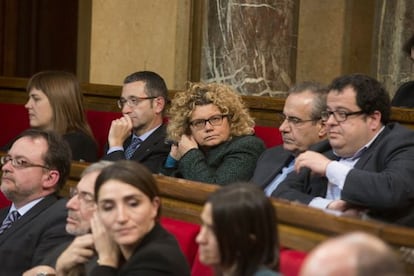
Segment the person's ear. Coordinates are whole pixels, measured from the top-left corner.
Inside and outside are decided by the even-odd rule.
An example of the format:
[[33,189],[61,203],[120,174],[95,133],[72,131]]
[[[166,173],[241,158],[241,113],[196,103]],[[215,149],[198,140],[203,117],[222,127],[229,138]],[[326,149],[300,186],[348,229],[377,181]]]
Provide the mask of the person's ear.
[[158,97],[153,100],[155,112],[158,113],[162,113],[165,108],[166,104],[166,102],[164,98],[160,96]]
[[367,118],[370,130],[374,131],[380,129],[382,126],[382,121],[381,123],[382,115],[379,111],[375,110],[372,114],[367,115]]
[[151,214],[154,219],[157,217],[158,211],[160,207],[160,198],[158,197],[154,197],[154,198],[151,203],[152,203],[153,209],[152,214]]
[[59,180],[60,174],[57,170],[50,170],[45,174],[43,184],[44,189],[45,188],[52,188],[56,186]]
[[320,138],[324,138],[327,134],[327,128],[325,122],[323,120],[319,120],[318,122],[318,126],[319,130],[318,131],[318,135]]

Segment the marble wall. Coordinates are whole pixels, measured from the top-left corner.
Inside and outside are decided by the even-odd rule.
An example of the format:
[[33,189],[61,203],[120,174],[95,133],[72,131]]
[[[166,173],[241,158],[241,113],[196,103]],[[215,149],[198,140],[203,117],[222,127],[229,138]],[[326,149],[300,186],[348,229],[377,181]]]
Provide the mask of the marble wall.
[[279,91],[286,91],[291,85],[295,77],[295,64],[297,30],[295,25],[298,6],[298,1],[292,0],[218,0],[214,1],[206,1],[204,20],[201,65],[201,80],[208,82],[220,82],[229,84],[242,94],[247,95],[276,96],[284,93]]
[[393,96],[398,88],[402,83],[410,80],[414,80],[414,64],[406,54],[401,50],[404,44],[414,32],[414,1],[410,0],[390,1],[382,0],[378,1],[377,18],[375,26],[375,62],[373,65],[377,78],[384,83],[391,96]]

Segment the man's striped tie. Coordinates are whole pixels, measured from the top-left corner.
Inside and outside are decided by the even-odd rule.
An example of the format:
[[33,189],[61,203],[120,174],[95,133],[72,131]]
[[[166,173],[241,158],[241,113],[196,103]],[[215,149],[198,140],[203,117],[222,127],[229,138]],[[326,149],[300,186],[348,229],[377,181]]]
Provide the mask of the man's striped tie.
[[1,234],[12,225],[13,222],[17,220],[20,216],[20,215],[17,210],[13,210],[15,211],[10,212],[6,218],[3,222],[3,223],[0,227],[0,234]]

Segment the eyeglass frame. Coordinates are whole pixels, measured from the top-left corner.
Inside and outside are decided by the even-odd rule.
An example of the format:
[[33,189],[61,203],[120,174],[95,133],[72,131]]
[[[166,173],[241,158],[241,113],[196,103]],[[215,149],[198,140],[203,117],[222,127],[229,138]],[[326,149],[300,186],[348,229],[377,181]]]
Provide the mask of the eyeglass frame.
[[[23,169],[33,167],[39,167],[48,170],[52,170],[49,167],[44,165],[32,163],[26,160],[25,161],[25,157],[19,157],[13,158],[13,157],[9,155],[5,155],[0,157],[0,163],[2,167],[10,161],[13,168],[18,169]],[[20,165],[19,163],[20,161]]]
[[158,96],[154,96],[142,97],[133,96],[126,99],[125,98],[121,98],[117,100],[117,104],[118,108],[123,109],[123,108],[125,105],[125,104],[130,107],[135,107],[141,102],[145,100],[148,100],[158,98]]
[[[189,122],[189,125],[195,129],[196,130],[200,130],[204,129],[208,121],[211,126],[221,126],[225,117],[230,118],[234,115],[230,114],[216,114],[218,115],[214,115],[207,119],[197,119]],[[213,119],[219,119],[219,122],[214,124],[210,121]],[[200,126],[196,126],[197,122],[198,123],[202,124]]]
[[[90,207],[92,207],[92,204],[96,204],[95,200],[95,196],[91,193],[83,191],[80,192],[78,188],[76,187],[70,187],[69,192],[69,198],[71,199],[76,196],[77,196],[79,200],[84,202],[84,203]],[[90,198],[87,198],[87,196],[90,196]]]
[[[324,122],[328,121],[332,114],[334,118],[339,124],[339,122],[343,122],[347,120],[349,116],[356,115],[360,115],[365,114],[365,111],[361,110],[352,112],[348,112],[343,110],[329,111],[331,110],[326,110],[321,112],[321,118]],[[337,116],[343,117],[343,119],[340,118],[339,121]],[[326,119],[323,119],[323,117],[326,117]]]
[[287,121],[289,125],[298,126],[304,123],[309,122],[315,122],[321,120],[321,118],[309,119],[301,119],[296,117],[286,116],[286,115],[282,113],[278,114],[282,124],[285,120]]

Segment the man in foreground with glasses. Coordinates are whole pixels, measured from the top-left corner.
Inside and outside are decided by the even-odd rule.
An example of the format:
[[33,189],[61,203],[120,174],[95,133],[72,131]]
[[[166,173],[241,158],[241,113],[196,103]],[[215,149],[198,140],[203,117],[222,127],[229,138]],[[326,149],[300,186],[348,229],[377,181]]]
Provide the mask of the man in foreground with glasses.
[[164,80],[156,73],[149,71],[140,71],[127,76],[124,81],[121,96],[117,103],[124,116],[113,121],[110,128],[108,136],[108,149],[104,149],[106,153],[103,159],[113,161],[127,159],[134,160],[143,164],[154,173],[158,172],[170,150],[170,145],[165,143],[166,135],[166,128],[163,122],[166,105],[168,101],[168,91]]
[[281,118],[281,124],[279,128],[283,139],[283,145],[279,145],[268,149],[263,153],[259,159],[253,176],[251,182],[255,183],[263,189],[267,196],[271,196],[278,186],[294,168],[295,161],[295,157],[301,153],[309,149],[314,144],[315,150],[322,151],[323,147],[319,149],[317,144],[326,139],[326,129],[320,115],[322,111],[326,109],[326,99],[327,89],[314,82],[303,82],[292,87],[286,100]]
[[103,169],[113,163],[109,161],[102,161],[92,164],[81,173],[81,178],[76,187],[72,187],[70,191],[70,199],[66,205],[68,212],[66,226],[66,232],[77,237],[72,241],[61,244],[48,254],[41,264],[25,272],[22,276],[34,276],[43,273],[62,275],[88,275],[88,273],[96,264],[96,257],[94,253],[93,246],[94,242],[91,235],[85,235],[90,233],[91,227],[90,221],[96,209],[96,205],[94,195],[95,180]]
[[291,174],[275,191],[274,196],[304,203],[314,207],[342,212],[353,215],[414,227],[414,191],[412,181],[414,177],[414,132],[396,123],[389,123],[391,110],[389,95],[378,81],[370,77],[358,73],[337,78],[332,82],[327,98],[327,110],[321,113],[322,120],[326,123],[329,144],[333,149],[324,155],[313,151],[307,151],[301,154],[296,158],[295,167],[296,174]]
[[67,143],[56,133],[39,130],[29,129],[20,134],[13,143],[7,155],[1,158],[2,169],[1,190],[8,199],[12,201],[12,206],[0,209],[0,258],[2,262],[0,270],[2,275],[20,275],[26,270],[35,265],[41,264],[47,254],[61,243],[72,240],[72,236],[65,232],[65,222],[67,214],[65,206],[66,200],[58,198],[57,193],[65,183],[70,171],[71,152]]

